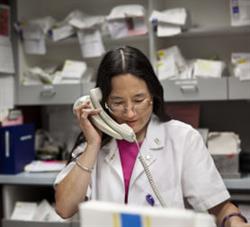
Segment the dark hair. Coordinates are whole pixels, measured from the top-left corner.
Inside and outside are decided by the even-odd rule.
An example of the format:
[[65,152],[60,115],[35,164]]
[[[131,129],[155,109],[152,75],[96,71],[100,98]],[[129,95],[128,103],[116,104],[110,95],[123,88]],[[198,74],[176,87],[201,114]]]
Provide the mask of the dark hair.
[[112,78],[118,75],[125,74],[131,74],[143,80],[146,84],[153,99],[153,110],[154,114],[158,116],[161,121],[166,121],[170,118],[165,114],[164,107],[163,88],[156,75],[150,62],[146,56],[139,50],[133,47],[125,46],[112,50],[108,51],[102,60],[100,64],[99,68],[97,72],[97,77],[96,86],[100,88],[102,92],[103,98],[103,102],[105,102],[109,96],[111,92],[111,82]]
[[[131,74],[143,80],[146,84],[153,99],[153,112],[162,122],[167,121],[171,118],[165,113],[164,106],[163,88],[157,77],[151,64],[147,57],[138,49],[130,46],[126,46],[118,48],[109,51],[105,54],[99,66],[97,73],[96,87],[98,87],[101,89],[103,97],[102,102],[103,107],[106,100],[107,100],[110,94],[112,89],[111,85],[111,81],[113,77],[123,74]],[[105,135],[104,134],[103,141],[105,144],[109,136]],[[75,148],[79,143],[76,143],[74,147]],[[81,136],[77,138],[82,142],[83,140],[79,139]]]

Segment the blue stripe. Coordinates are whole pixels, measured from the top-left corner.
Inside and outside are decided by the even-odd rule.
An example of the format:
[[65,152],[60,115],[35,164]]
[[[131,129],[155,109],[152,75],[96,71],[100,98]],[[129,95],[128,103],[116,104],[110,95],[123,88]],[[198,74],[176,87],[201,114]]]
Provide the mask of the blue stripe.
[[142,225],[141,216],[136,214],[121,213],[120,216],[121,223],[121,227],[143,227]]

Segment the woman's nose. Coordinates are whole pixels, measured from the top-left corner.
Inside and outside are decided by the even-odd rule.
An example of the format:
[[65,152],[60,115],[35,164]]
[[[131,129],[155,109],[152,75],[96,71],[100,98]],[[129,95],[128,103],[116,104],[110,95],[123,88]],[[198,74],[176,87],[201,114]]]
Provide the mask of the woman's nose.
[[125,109],[125,112],[124,112],[127,116],[128,117],[132,117],[137,114],[136,113],[136,112],[133,104],[128,104]]

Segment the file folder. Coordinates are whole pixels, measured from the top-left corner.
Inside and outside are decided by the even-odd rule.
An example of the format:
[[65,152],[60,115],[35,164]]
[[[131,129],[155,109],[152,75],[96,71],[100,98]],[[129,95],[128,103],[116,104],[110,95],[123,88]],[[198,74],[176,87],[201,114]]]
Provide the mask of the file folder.
[[0,174],[15,174],[23,171],[25,165],[29,163],[35,159],[35,147],[34,143],[35,129],[33,124],[22,124],[24,125],[9,126],[0,128]]

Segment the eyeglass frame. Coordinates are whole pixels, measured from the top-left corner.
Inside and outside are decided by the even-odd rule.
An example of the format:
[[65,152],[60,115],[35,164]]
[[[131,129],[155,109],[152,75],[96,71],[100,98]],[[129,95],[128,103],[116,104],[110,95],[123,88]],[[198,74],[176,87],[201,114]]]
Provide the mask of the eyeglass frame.
[[[106,101],[104,104],[104,105],[107,110],[111,113],[115,115],[118,115],[122,114],[127,113],[128,109],[128,105],[125,106],[124,104],[119,104],[122,106],[122,110],[118,112],[113,110],[112,109],[107,103]],[[139,103],[141,104],[133,104],[131,110],[134,112],[138,113],[137,109],[136,111],[136,106],[140,105],[147,101],[151,105],[153,104],[153,100],[151,96],[150,98],[145,98]]]

